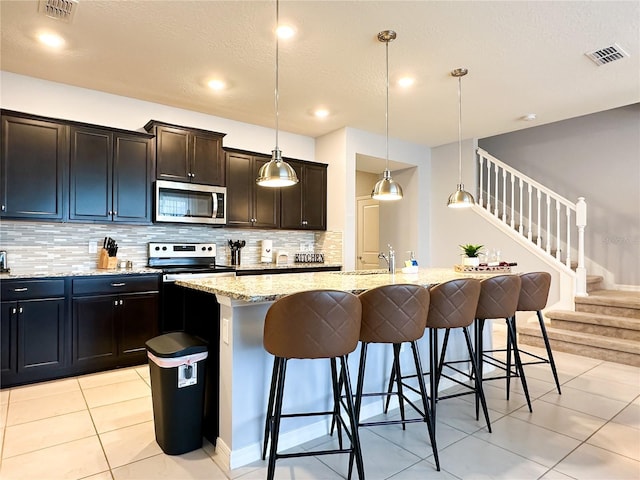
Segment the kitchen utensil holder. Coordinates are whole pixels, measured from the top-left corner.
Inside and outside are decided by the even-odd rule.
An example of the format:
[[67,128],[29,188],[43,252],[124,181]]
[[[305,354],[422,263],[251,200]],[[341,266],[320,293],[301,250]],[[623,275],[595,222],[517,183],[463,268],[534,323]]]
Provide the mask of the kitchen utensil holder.
[[118,264],[117,257],[109,257],[107,249],[102,249],[99,256],[98,263],[98,269],[116,269]]

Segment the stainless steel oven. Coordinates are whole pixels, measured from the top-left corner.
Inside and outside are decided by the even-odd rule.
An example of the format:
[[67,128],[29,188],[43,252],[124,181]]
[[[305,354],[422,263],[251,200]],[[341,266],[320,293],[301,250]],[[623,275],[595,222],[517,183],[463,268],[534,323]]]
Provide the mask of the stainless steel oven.
[[[160,327],[162,332],[184,330],[188,327],[185,323],[188,318],[188,294],[187,289],[175,285],[176,280],[185,279],[208,278],[235,276],[235,268],[216,264],[216,244],[202,243],[157,243],[153,242],[148,244],[148,266],[162,271],[163,277],[161,296],[161,312]],[[216,304],[214,295],[210,295],[213,304]]]
[[154,222],[162,222],[191,223],[222,225],[226,225],[226,187],[158,180],[155,189],[155,203]]

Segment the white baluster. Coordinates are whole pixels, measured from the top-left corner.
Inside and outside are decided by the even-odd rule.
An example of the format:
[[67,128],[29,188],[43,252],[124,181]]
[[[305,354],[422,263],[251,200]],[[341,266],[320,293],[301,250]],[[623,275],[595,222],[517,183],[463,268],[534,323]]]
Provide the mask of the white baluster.
[[[546,209],[547,225],[546,230],[547,228],[546,243],[546,253],[549,254],[551,253],[551,232],[550,227],[551,229],[550,216],[550,209],[551,199],[549,195],[545,193],[546,201]],[[556,234],[559,235],[559,228]]]
[[516,211],[515,206],[514,200],[515,190],[514,192],[515,184],[515,178],[513,174],[510,175],[511,191],[511,206],[510,204],[511,215],[510,226],[512,229],[515,228],[515,219],[514,219]]
[[[561,224],[560,220],[561,206],[559,200],[556,199],[556,221],[557,225],[556,230],[557,230],[556,237],[556,259],[561,262]],[[567,257],[569,254],[570,249],[570,245],[568,242],[567,247]],[[567,206],[567,215],[570,215],[570,210]],[[571,225],[567,224],[567,231],[570,231],[570,226]]]
[[[567,225],[567,237],[566,241],[567,246],[566,251],[566,258],[565,263],[568,268],[571,268],[571,245],[570,241],[571,225],[571,209],[567,207],[566,209]],[[558,260],[561,261],[561,260],[558,256]]]
[[529,241],[532,241],[532,185],[528,183],[528,232],[527,236]]
[[499,168],[497,164],[495,164],[495,193],[494,197],[495,199],[494,216],[498,217],[499,213],[499,207],[498,203],[499,197]]
[[539,247],[541,247],[541,213],[541,193],[540,189],[537,189],[537,221],[538,231],[537,235],[536,244]]
[[506,176],[507,174],[505,169],[503,169],[502,178],[503,176],[503,197],[502,216],[502,220],[505,224],[507,222],[506,215],[506,209],[507,205],[506,200],[506,191],[507,193],[506,184]]
[[492,163],[488,158],[487,160],[487,201],[486,210],[490,212],[491,212],[491,171]]
[[576,295],[579,296],[587,296],[586,285],[586,270],[584,262],[584,231],[587,225],[587,205],[584,197],[579,197],[576,206],[576,224],[578,228],[578,263],[576,271],[577,276]]
[[519,180],[519,204],[520,212],[519,227],[518,227],[520,235],[524,235],[523,230],[524,232],[523,219],[523,210],[524,212],[523,195],[524,190],[523,187],[523,181],[521,177]]
[[481,207],[483,204],[483,189],[484,167],[484,157],[479,153],[478,152],[479,158],[479,199],[478,203]]

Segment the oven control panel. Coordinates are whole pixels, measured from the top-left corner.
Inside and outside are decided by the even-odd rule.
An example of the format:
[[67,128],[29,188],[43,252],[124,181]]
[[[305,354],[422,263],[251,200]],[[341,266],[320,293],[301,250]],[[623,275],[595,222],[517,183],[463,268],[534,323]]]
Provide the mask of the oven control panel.
[[216,258],[216,244],[210,243],[148,243],[148,254],[149,258]]

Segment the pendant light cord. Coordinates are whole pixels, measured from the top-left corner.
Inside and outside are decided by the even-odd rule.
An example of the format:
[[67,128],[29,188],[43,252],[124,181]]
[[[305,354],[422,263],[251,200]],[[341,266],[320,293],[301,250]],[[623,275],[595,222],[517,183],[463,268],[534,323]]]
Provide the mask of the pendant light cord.
[[388,170],[389,164],[389,101],[389,56],[388,52],[389,48],[389,41],[385,42],[386,50],[386,105],[385,124],[386,138],[386,170]]
[[462,148],[461,144],[462,140],[461,125],[462,111],[461,88],[461,75],[458,78],[458,95],[459,107],[458,130],[458,135],[459,157],[459,180],[458,184],[462,184]]
[[275,131],[275,136],[276,140],[275,145],[275,151],[279,150],[278,146],[279,124],[279,37],[278,33],[279,21],[279,2],[280,1],[276,0],[276,51],[275,74]]

